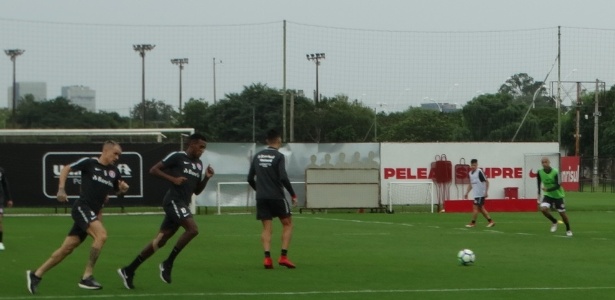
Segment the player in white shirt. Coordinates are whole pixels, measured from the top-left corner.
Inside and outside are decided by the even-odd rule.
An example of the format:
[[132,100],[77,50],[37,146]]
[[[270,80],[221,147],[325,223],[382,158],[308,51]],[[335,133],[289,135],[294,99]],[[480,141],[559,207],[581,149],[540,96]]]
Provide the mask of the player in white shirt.
[[474,199],[473,208],[472,219],[470,223],[465,226],[468,227],[475,227],[477,217],[479,212],[487,219],[488,223],[487,227],[493,227],[495,224],[491,218],[488,211],[485,209],[484,204],[485,200],[488,196],[489,181],[486,178],[482,170],[478,168],[478,164],[477,159],[472,159],[470,165],[471,169],[469,173],[470,183],[469,187],[465,195],[466,199],[471,191]]

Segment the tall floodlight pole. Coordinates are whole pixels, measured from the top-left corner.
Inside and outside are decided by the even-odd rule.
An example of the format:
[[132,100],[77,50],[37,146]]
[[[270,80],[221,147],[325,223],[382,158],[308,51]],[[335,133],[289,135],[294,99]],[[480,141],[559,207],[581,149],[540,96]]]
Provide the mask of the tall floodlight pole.
[[211,60],[213,60],[213,95],[214,105],[217,101],[216,92],[216,64],[221,64],[222,62],[222,60],[216,61],[215,57]]
[[18,49],[8,49],[4,51],[10,58],[12,62],[13,66],[13,75],[12,96],[12,114],[13,118],[15,117],[16,101],[16,60],[18,56],[23,54],[26,50]]
[[188,64],[188,58],[182,58],[180,59],[171,59],[171,63],[179,66],[179,113],[182,114],[182,73],[184,66],[184,64]]
[[133,45],[133,49],[137,52],[138,52],[142,59],[142,124],[144,128],[145,126],[145,122],[146,118],[145,115],[146,111],[145,100],[145,55],[147,51],[152,51],[155,47],[155,45],[147,44],[135,44],[137,45]]
[[313,54],[306,54],[307,60],[314,61],[316,66],[316,88],[314,98],[315,104],[319,103],[320,96],[319,91],[319,70],[320,60],[324,60],[325,58],[325,53],[317,53]]

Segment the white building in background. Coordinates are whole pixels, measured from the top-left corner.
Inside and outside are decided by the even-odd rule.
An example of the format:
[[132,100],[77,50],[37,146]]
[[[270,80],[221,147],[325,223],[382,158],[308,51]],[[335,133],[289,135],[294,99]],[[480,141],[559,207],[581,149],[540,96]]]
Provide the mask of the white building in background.
[[95,91],[85,86],[66,86],[62,87],[61,94],[62,97],[69,100],[73,104],[80,106],[91,112],[96,112],[96,108]]
[[431,102],[429,103],[421,103],[421,107],[422,109],[433,110],[442,112],[446,113],[453,112],[459,110],[459,109],[455,103],[447,103],[435,102]]
[[[33,96],[35,101],[43,101],[47,99],[47,87],[45,82],[16,82],[16,106],[19,107],[20,102],[25,96],[29,94]],[[7,94],[7,107],[12,110],[13,104],[13,99],[12,86],[9,86]]]

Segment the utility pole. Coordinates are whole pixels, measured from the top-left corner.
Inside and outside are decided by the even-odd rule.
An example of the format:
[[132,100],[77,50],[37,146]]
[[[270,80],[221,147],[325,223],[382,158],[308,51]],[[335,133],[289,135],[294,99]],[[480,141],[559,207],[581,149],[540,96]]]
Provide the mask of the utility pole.
[[213,62],[213,97],[214,103],[215,105],[217,101],[216,92],[216,64],[221,64],[222,62],[220,59],[219,62],[216,62],[215,56],[212,60]]
[[171,59],[171,63],[179,66],[179,110],[180,116],[182,113],[182,73],[184,66],[184,64],[188,64],[188,58],[183,58],[179,59]]
[[580,154],[580,118],[581,96],[581,88],[582,90],[581,82],[577,82],[577,92],[576,113],[576,118],[575,139],[575,156],[579,156]]
[[13,122],[15,122],[16,102],[16,94],[17,96],[16,89],[16,60],[18,56],[22,55],[25,51],[26,50],[18,49],[8,49],[4,51],[10,58],[12,62],[13,66],[13,75],[12,96],[12,112]]
[[155,47],[155,45],[147,44],[135,44],[137,45],[133,45],[133,47],[134,51],[138,52],[142,59],[142,126],[145,127],[146,115],[145,117],[146,112],[145,97],[145,55],[147,51],[152,51]]
[[318,104],[320,99],[319,86],[319,70],[320,60],[324,60],[325,58],[325,53],[316,53],[314,54],[306,54],[307,60],[310,60],[315,62],[316,68],[316,88],[314,98],[315,104]]
[[594,130],[593,165],[593,173],[592,184],[594,189],[597,189],[599,184],[599,159],[598,148],[599,134],[598,136],[599,130],[599,117],[602,115],[599,111],[599,85],[600,83],[598,79],[596,79],[595,93],[594,114]]

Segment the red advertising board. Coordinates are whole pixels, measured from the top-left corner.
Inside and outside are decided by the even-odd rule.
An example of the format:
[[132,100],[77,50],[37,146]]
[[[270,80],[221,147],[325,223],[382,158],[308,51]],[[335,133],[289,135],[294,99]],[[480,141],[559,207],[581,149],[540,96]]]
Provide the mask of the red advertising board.
[[567,157],[561,157],[561,166],[560,168],[561,184],[565,191],[579,191],[580,166],[580,158],[577,156],[569,156]]

